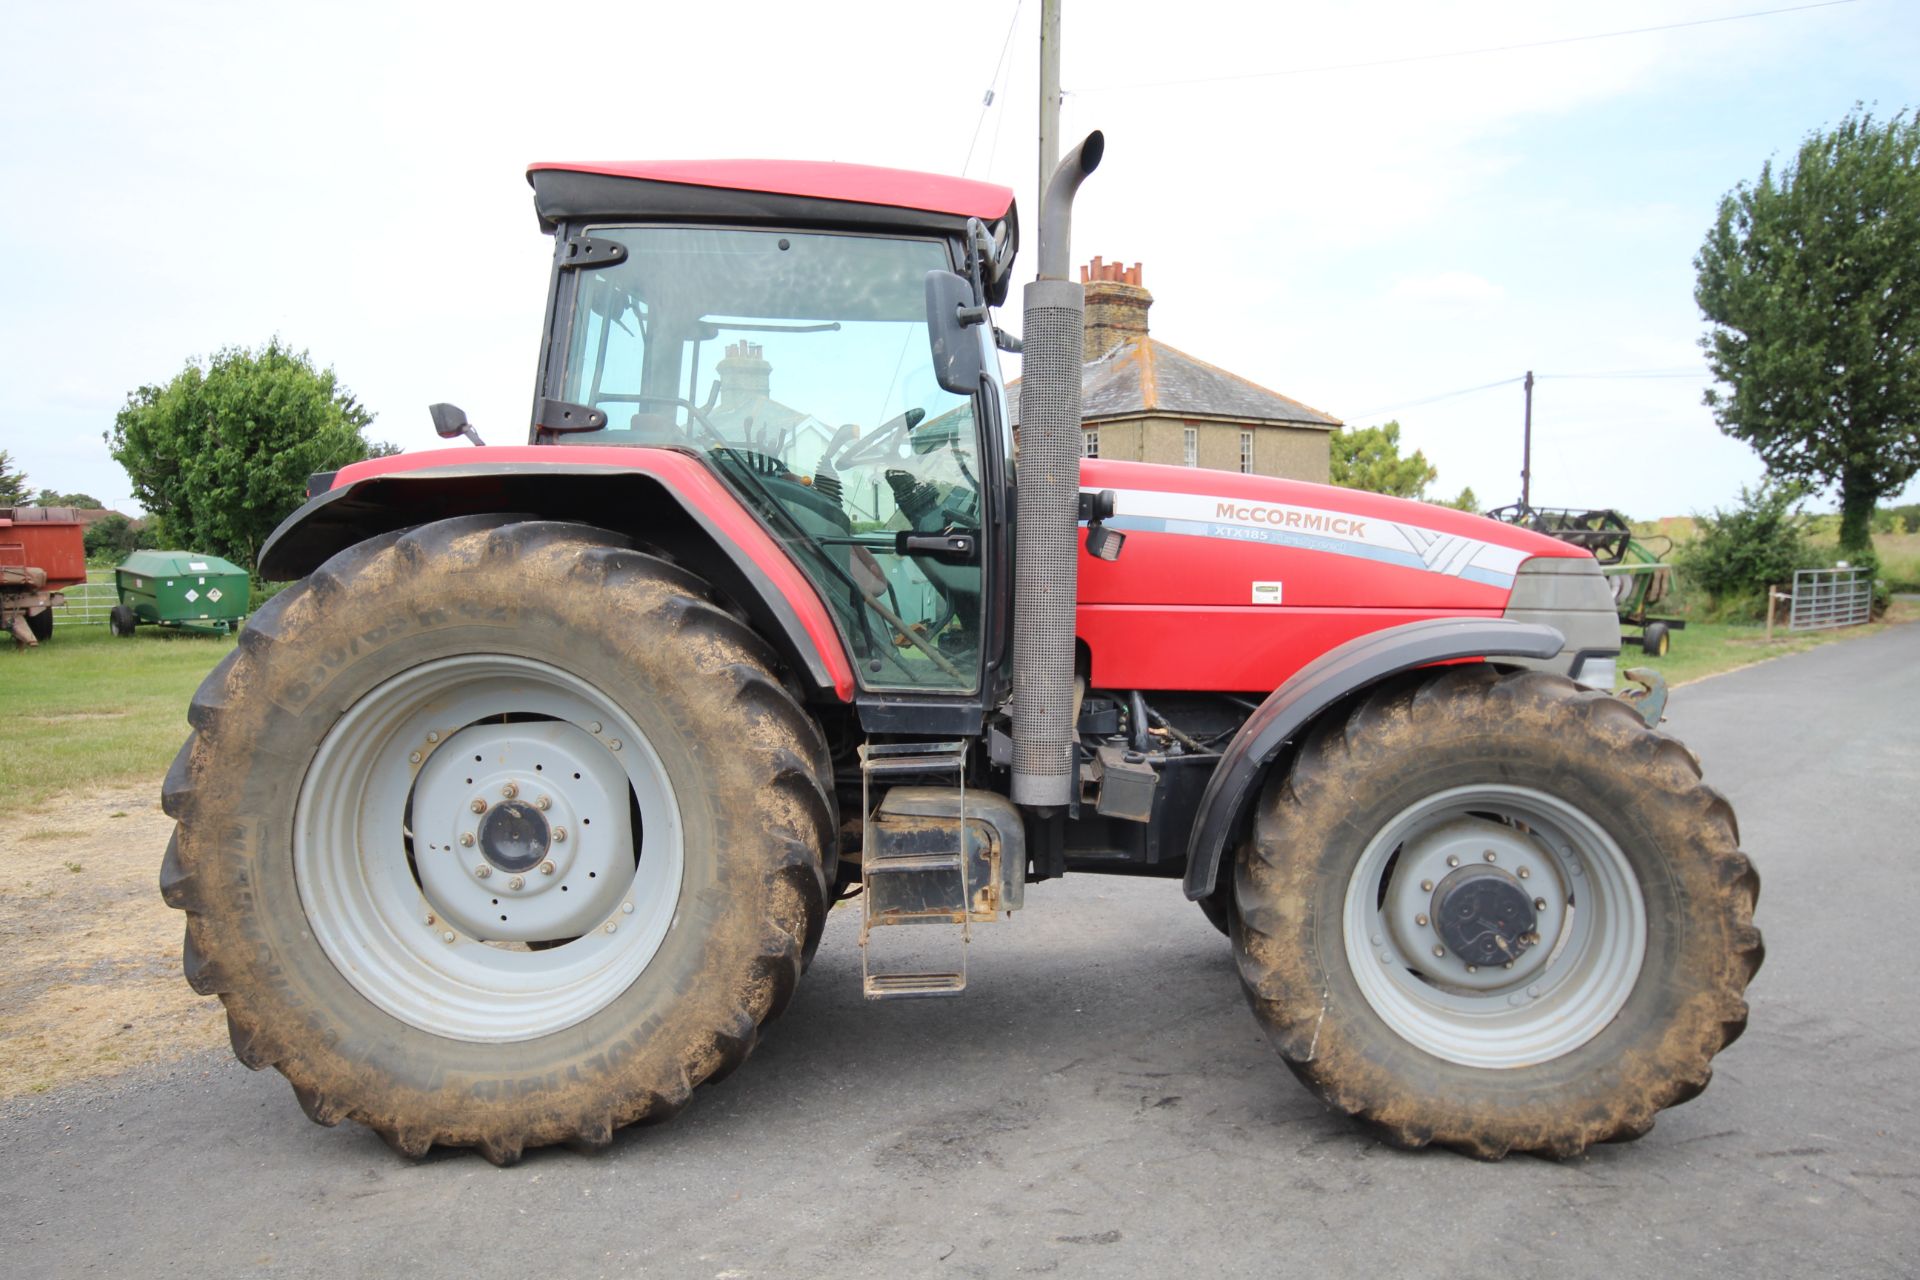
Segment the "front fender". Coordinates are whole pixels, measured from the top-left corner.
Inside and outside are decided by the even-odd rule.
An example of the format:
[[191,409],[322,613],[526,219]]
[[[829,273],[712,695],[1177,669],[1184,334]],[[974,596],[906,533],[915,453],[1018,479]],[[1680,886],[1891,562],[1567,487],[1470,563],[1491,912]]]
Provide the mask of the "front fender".
[[349,466],[277,528],[261,549],[258,571],[267,579],[286,580],[306,576],[334,554],[371,536],[455,516],[500,512],[576,522],[628,534],[672,552],[738,604],[787,661],[822,693],[844,702],[853,699],[856,677],[825,603],[783,549],[698,459],[671,449],[540,446],[490,446],[395,455]]
[[1231,740],[1203,793],[1189,840],[1184,892],[1189,899],[1205,898],[1216,888],[1222,852],[1257,793],[1267,769],[1283,747],[1333,704],[1398,672],[1460,659],[1508,657],[1545,659],[1561,653],[1565,638],[1553,627],[1486,618],[1427,619],[1370,633],[1334,648],[1296,673],[1266,698]]

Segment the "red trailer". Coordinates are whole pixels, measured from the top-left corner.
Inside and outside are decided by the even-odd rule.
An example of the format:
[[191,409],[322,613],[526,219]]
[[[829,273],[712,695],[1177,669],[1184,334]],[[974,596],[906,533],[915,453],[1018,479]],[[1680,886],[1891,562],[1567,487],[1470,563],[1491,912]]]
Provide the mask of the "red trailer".
[[80,513],[72,508],[0,507],[0,628],[11,632],[19,645],[30,647],[50,637],[53,623],[52,605],[64,603],[63,589],[86,581],[84,526]]

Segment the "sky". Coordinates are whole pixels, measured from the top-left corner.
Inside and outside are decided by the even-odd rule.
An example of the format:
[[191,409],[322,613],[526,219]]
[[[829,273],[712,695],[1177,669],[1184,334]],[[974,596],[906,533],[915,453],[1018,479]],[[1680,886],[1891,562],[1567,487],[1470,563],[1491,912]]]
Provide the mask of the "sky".
[[[135,509],[102,437],[129,394],[225,347],[281,339],[332,369],[377,418],[369,434],[411,450],[437,447],[425,406],[450,399],[495,443],[524,440],[552,243],[538,232],[523,171],[532,160],[746,157],[831,159],[952,173],[1013,185],[1034,228],[1039,2],[629,5],[560,10],[473,4],[225,4],[14,6],[0,108],[0,440],[33,482]],[[1437,400],[1434,396],[1536,373],[1533,501],[1542,505],[1609,505],[1643,519],[1729,505],[1762,471],[1749,448],[1720,434],[1706,408],[1691,262],[1724,194],[1863,101],[1885,117],[1920,99],[1920,9],[1902,0],[1867,0],[1718,23],[1792,0],[1618,0],[1611,4],[1382,0],[1333,5],[1063,0],[1063,133],[1106,132],[1106,159],[1077,205],[1073,257],[1142,262],[1155,337],[1357,425],[1393,419],[1438,468],[1444,497],[1470,484],[1485,505],[1517,499],[1522,395],[1518,382]],[[1683,22],[1703,25],[1600,39],[1568,39]],[[1015,278],[1032,277],[1031,238]]]

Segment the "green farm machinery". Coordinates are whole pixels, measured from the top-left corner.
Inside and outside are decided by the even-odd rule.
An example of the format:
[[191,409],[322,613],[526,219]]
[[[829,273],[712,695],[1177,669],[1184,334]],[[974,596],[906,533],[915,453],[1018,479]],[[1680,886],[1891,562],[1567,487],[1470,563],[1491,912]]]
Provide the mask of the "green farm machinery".
[[1673,571],[1663,558],[1671,552],[1671,540],[1656,534],[1647,539],[1636,538],[1624,514],[1612,509],[1543,508],[1517,504],[1487,512],[1488,517],[1539,532],[1588,550],[1595,557],[1608,580],[1622,624],[1640,629],[1639,636],[1623,634],[1623,642],[1640,645],[1647,655],[1658,658],[1669,652],[1671,631],[1685,629],[1685,620],[1653,615],[1652,611],[1670,595]]
[[219,557],[186,551],[138,550],[114,570],[119,602],[110,612],[109,622],[113,635],[131,637],[138,625],[147,624],[181,631],[222,634],[235,630],[246,615],[250,596],[249,572]]

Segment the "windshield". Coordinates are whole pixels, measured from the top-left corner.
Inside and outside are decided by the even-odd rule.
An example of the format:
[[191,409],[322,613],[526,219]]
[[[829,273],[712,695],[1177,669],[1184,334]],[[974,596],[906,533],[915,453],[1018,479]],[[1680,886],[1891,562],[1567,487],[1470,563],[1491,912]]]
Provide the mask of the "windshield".
[[[925,319],[925,276],[952,265],[939,241],[806,233],[656,227],[596,229],[592,235],[626,246],[624,262],[580,273],[561,398],[606,412],[606,429],[568,435],[568,443],[683,446],[707,452],[740,495],[790,548],[834,609],[868,687],[972,689],[979,668],[979,447],[971,399],[942,390],[934,376]],[[926,535],[969,534],[971,553],[931,552]],[[904,535],[923,536],[911,549]]]

